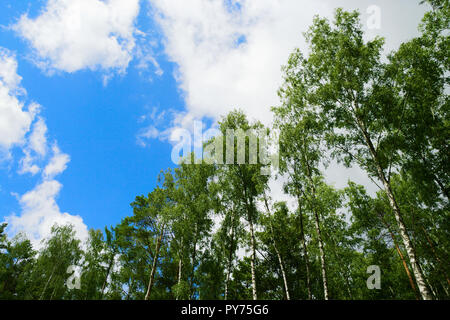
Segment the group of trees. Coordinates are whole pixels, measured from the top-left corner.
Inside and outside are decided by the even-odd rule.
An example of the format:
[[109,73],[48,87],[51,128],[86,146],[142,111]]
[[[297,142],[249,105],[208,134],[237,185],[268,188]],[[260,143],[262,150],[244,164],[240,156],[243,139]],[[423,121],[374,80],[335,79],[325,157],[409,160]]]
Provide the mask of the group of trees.
[[[278,132],[280,160],[277,175],[285,177],[284,192],[289,195],[295,206],[270,197],[269,176],[260,173],[265,164],[248,162],[231,164],[211,163],[191,164],[187,161],[160,174],[157,187],[146,196],[138,196],[132,204],[133,214],[114,227],[90,231],[88,240],[84,245],[77,239],[71,226],[54,226],[51,236],[37,253],[26,238],[19,235],[10,240],[5,235],[5,224],[0,227],[0,299],[450,299],[450,271],[449,156],[448,86],[450,9],[448,1],[427,1],[432,8],[424,17],[419,36],[403,44],[386,58],[382,57],[383,38],[365,41],[357,12],[336,11],[333,23],[318,17],[305,35],[311,49],[307,56],[298,50],[294,51],[283,69],[284,83],[279,91],[281,105],[273,108],[275,120],[270,132]],[[369,195],[364,187],[349,181],[346,188],[338,190],[325,182],[324,171],[332,158],[348,166],[359,166],[380,189],[375,196]],[[224,134],[230,129],[261,130],[261,123],[249,121],[242,111],[233,111],[220,121],[220,131]],[[367,286],[367,267],[377,264],[381,271],[381,289],[369,290]],[[251,148],[247,138],[246,150]],[[224,149],[229,146],[222,140]]]

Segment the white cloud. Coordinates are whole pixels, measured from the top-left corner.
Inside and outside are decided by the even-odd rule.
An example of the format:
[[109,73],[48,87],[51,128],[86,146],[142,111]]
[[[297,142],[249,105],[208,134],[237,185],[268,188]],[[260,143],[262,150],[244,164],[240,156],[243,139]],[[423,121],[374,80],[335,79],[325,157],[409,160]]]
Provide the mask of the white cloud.
[[124,72],[132,58],[132,52],[135,46],[135,20],[139,11],[139,0],[48,0],[40,15],[34,19],[24,14],[13,28],[18,34],[29,42],[35,53],[35,61],[41,69],[51,72],[57,70],[72,72],[87,68],[93,70],[116,70]]
[[40,159],[44,157],[47,153],[47,127],[44,120],[40,116],[37,121],[33,124],[33,128],[31,133],[28,138],[26,146],[23,148],[24,156],[20,161],[20,165],[19,174],[31,173],[33,175],[37,174],[41,169],[35,162]]
[[270,195],[272,199],[269,203],[273,205],[276,202],[286,202],[286,204],[291,211],[295,211],[297,208],[297,200],[292,197],[288,195],[284,192],[284,186],[288,181],[287,174],[282,176],[278,176],[277,178],[271,177],[269,180]]
[[61,212],[56,200],[62,188],[62,184],[54,179],[56,175],[60,174],[67,168],[67,164],[70,160],[69,156],[61,152],[56,143],[52,147],[53,154],[42,173],[43,180],[32,190],[21,196],[17,196],[21,209],[20,215],[11,215],[5,218],[8,225],[9,233],[13,234],[22,233],[30,239],[35,248],[40,248],[43,240],[50,236],[52,227],[56,224],[61,225],[72,224],[76,233],[76,237],[84,242],[88,236],[88,230],[81,217],[77,215],[72,215],[66,212]]
[[301,33],[310,25],[314,12],[320,12],[331,15],[332,8],[321,2],[289,0],[282,1],[270,0],[247,0],[239,1],[240,9],[231,9],[224,0],[197,0],[181,3],[175,0],[152,0],[157,12],[157,19],[165,35],[165,50],[170,59],[178,64],[178,77],[180,88],[184,91],[188,117],[201,118],[205,116],[216,119],[235,108],[242,108],[251,118],[258,119],[269,125],[272,119],[270,108],[278,103],[277,90],[281,84],[281,65],[286,62],[290,53],[295,47],[304,46]]
[[[42,181],[32,190],[21,196],[17,195],[18,200],[21,207],[21,211],[20,215],[13,214],[5,218],[8,225],[8,233],[13,234],[22,233],[28,237],[36,248],[40,248],[42,244],[42,240],[46,239],[51,233],[51,229],[55,224],[62,225],[72,224],[76,233],[76,237],[84,242],[88,236],[88,230],[81,217],[77,215],[72,215],[65,212],[61,212],[56,200],[62,188],[62,184],[54,179],[57,175],[62,173],[67,167],[70,157],[66,154],[62,153],[55,142],[52,148],[52,156],[45,167],[42,173]],[[28,172],[35,173],[41,169],[31,161],[36,160],[32,158],[28,168]],[[23,150],[26,155],[30,148]],[[24,160],[26,157],[21,161],[24,167]],[[49,148],[45,145],[45,149]]]
[[17,69],[18,65],[14,55],[5,48],[0,48],[0,79],[2,83],[2,86],[6,87],[9,91],[13,92],[20,88],[20,83],[22,79],[17,73]]
[[346,168],[343,164],[339,164],[334,160],[332,160],[328,168],[323,170],[325,173],[325,178],[326,182],[334,186],[335,188],[340,189],[347,187],[349,179],[350,180],[358,184],[364,185],[369,195],[374,196],[381,189],[369,179],[366,172],[360,168],[356,166],[357,167]]
[[145,128],[138,134],[137,139],[137,143],[142,147],[146,147],[147,145],[147,140],[154,139],[160,137],[160,133],[158,129],[152,125],[151,125],[146,128]]
[[269,125],[272,120],[271,107],[279,104],[277,92],[282,82],[281,66],[285,64],[293,48],[299,48],[305,53],[309,52],[303,34],[309,28],[315,15],[332,18],[336,7],[341,6],[348,10],[358,9],[361,13],[362,24],[368,37],[379,35],[386,37],[386,49],[393,50],[403,41],[417,34],[417,26],[426,8],[417,4],[411,5],[410,0],[389,1],[383,0],[378,2],[381,14],[380,29],[367,30],[367,20],[371,17],[367,13],[367,8],[374,4],[372,0],[349,0],[345,2],[306,0],[197,0],[181,2],[177,0],[149,0],[153,5],[156,19],[161,27],[165,38],[164,42],[166,55],[179,66],[176,76],[185,98],[187,112],[185,116],[195,118],[210,117],[217,120],[221,116],[236,108],[241,108],[251,117]]
[[43,174],[44,179],[52,179],[57,175],[61,173],[66,170],[68,162],[70,161],[70,159],[69,155],[62,153],[56,144],[52,147],[53,155],[53,156],[45,168]]
[[138,134],[136,136],[136,143],[142,147],[148,147],[150,140],[156,139],[167,142],[173,142],[173,137],[177,135],[177,130],[173,128],[184,128],[189,127],[194,119],[186,117],[184,112],[180,113],[180,112],[172,109],[168,109],[160,111],[155,107],[153,107],[150,112],[143,115],[139,118],[138,123],[143,124],[143,128],[139,130]]
[[[44,119],[40,117],[35,121],[34,120],[41,107],[33,102],[25,111],[22,103],[18,100],[18,96],[25,94],[25,90],[19,86],[22,78],[17,74],[17,62],[13,54],[6,49],[0,48],[0,152],[8,153],[11,148],[17,145],[22,148],[24,156],[20,161],[19,173],[30,173],[34,175],[41,170],[35,161],[40,160],[44,161],[47,154],[47,127]],[[61,152],[55,142],[52,149],[53,155],[46,166],[42,174],[43,181],[32,190],[20,196],[15,193],[10,193],[17,197],[22,209],[20,215],[14,214],[4,218],[8,224],[8,233],[15,234],[21,232],[30,238],[35,246],[39,248],[41,240],[50,235],[51,228],[55,223],[60,225],[69,223],[74,225],[77,237],[83,240],[87,239],[87,228],[81,217],[61,212],[56,202],[56,198],[63,186],[53,178],[65,170],[70,159],[68,155]],[[31,124],[33,127],[30,133]]]
[[34,189],[21,196],[19,200],[22,209],[21,216],[12,215],[6,218],[11,233],[23,232],[32,242],[35,248],[39,248],[42,240],[46,238],[50,235],[52,226],[56,224],[61,225],[72,224],[76,232],[76,236],[83,241],[87,239],[88,233],[87,228],[80,216],[76,216],[61,212],[59,207],[56,202],[56,198],[61,190],[62,186],[58,181],[52,180],[45,180]]
[[154,51],[157,46],[157,42],[151,39],[151,34],[147,34],[142,31],[138,32],[137,43],[135,53],[135,57],[137,61],[136,67],[141,75],[147,75],[148,81],[153,79],[148,75],[147,71],[154,68],[154,72],[159,78],[164,74],[163,70],[155,57]]
[[29,138],[29,142],[31,150],[32,150],[41,156],[45,156],[47,151],[47,140],[46,136],[47,132],[47,127],[44,120],[42,118],[38,118],[38,120],[34,123],[32,132]]
[[10,148],[15,145],[22,144],[25,136],[30,129],[31,123],[40,109],[39,105],[32,103],[25,108],[23,102],[19,101],[19,96],[25,92],[20,86],[21,78],[17,73],[17,62],[15,57],[12,53],[5,49],[0,47],[0,152],[7,153]]
[[19,175],[20,174],[24,174],[29,173],[33,175],[36,175],[41,169],[35,162],[36,158],[32,155],[30,150],[25,148],[24,150],[23,148],[24,156],[20,161]]

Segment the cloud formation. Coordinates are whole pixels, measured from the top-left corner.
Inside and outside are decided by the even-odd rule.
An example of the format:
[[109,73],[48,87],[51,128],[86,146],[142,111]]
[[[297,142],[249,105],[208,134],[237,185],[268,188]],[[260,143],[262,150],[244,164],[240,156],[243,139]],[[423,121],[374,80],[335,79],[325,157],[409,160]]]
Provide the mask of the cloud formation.
[[276,0],[244,0],[240,1],[206,0],[197,0],[181,3],[175,0],[153,0],[156,18],[164,33],[165,39],[165,50],[169,58],[178,65],[177,77],[180,87],[185,94],[187,117],[200,118],[205,116],[216,119],[235,108],[241,108],[251,117],[269,125],[272,119],[270,108],[278,103],[277,91],[281,83],[281,65],[285,63],[295,47],[305,47],[301,33],[311,24],[314,13],[320,12],[329,16],[332,12],[332,7],[317,1]]
[[132,53],[135,46],[135,21],[139,11],[139,0],[48,0],[45,7],[37,18],[31,18],[25,13],[13,28],[22,38],[26,39],[34,51],[34,61],[42,69],[48,72],[58,71],[73,72],[84,69],[101,70],[124,72],[132,58]]
[[[307,31],[315,15],[332,19],[336,7],[340,6],[347,10],[359,10],[361,14],[361,22],[367,37],[386,36],[386,51],[393,50],[403,41],[417,34],[417,26],[426,8],[417,4],[411,5],[410,0],[389,1],[381,0],[375,5],[371,0],[349,0],[341,3],[331,0],[317,1],[311,0],[196,0],[181,2],[177,0],[151,0],[154,10],[154,15],[164,34],[165,53],[178,67],[176,77],[185,97],[187,117],[199,118],[208,117],[216,119],[236,108],[241,108],[251,117],[269,125],[272,119],[271,107],[279,104],[277,92],[282,82],[281,66],[287,63],[288,57],[294,48],[300,48],[304,53],[308,53],[308,47],[304,39],[303,32]],[[372,24],[374,7],[378,13],[379,22],[374,28]]]
[[55,180],[44,180],[41,184],[37,185],[34,189],[26,193],[19,198],[19,202],[22,210],[20,216],[13,215],[5,218],[11,233],[15,234],[19,232],[24,233],[31,241],[35,248],[39,248],[42,244],[41,241],[50,235],[52,226],[56,224],[61,225],[72,224],[78,238],[82,240],[86,240],[88,236],[87,228],[80,216],[62,212],[57,204],[56,199],[62,187],[61,183]]
[[47,153],[47,127],[44,120],[40,116],[37,121],[35,121],[33,125],[32,130],[28,138],[27,143],[23,148],[24,156],[20,161],[20,165],[19,172],[21,174],[31,173],[33,175],[37,174],[41,169],[36,163],[39,160],[44,157]]
[[14,55],[6,49],[0,47],[0,153],[7,153],[12,146],[24,143],[24,138],[40,108],[38,104],[32,103],[25,107],[23,102],[19,101],[20,96],[24,94],[25,90],[20,87],[21,78],[17,73],[17,62]]
[[70,157],[66,154],[62,153],[59,148],[56,144],[52,147],[53,153],[53,155],[49,162],[46,166],[44,170],[43,175],[46,180],[52,179],[66,170],[68,162],[70,161]]
[[[70,159],[69,155],[62,153],[55,141],[52,147],[52,155],[43,170],[41,175],[42,181],[37,184],[35,188],[18,197],[18,200],[21,207],[20,215],[13,214],[5,218],[11,234],[23,233],[31,240],[36,249],[41,247],[42,241],[50,235],[52,226],[56,224],[61,225],[72,224],[76,233],[76,237],[84,241],[88,238],[88,228],[84,223],[82,217],[61,211],[56,200],[62,188],[62,184],[54,178],[64,172]],[[34,174],[42,170],[35,163],[36,158],[30,157],[27,164],[28,172]],[[26,156],[22,161],[27,158],[30,147],[23,150]],[[47,141],[45,140],[45,149],[48,149]],[[30,141],[27,145],[34,145]],[[32,133],[29,140],[33,137]]]
[[[42,170],[41,182],[32,190],[17,198],[21,207],[20,215],[13,214],[5,218],[10,234],[23,233],[28,237],[36,248],[40,247],[41,241],[50,235],[52,225],[57,224],[73,224],[78,238],[83,240],[87,239],[88,233],[87,228],[81,217],[60,211],[56,199],[62,187],[61,183],[54,178],[65,170],[70,159],[69,155],[62,153],[54,141],[52,148],[52,155],[50,159],[46,159],[48,154],[47,125],[42,117],[35,117],[41,107],[34,103],[25,110],[22,103],[18,100],[18,96],[25,94],[25,90],[19,86],[22,78],[17,74],[17,62],[14,55],[5,49],[0,48],[0,151],[9,153],[10,149],[18,145],[22,150],[24,155],[19,164],[19,173],[24,174],[29,173],[35,175]],[[37,163],[47,161],[43,171]]]

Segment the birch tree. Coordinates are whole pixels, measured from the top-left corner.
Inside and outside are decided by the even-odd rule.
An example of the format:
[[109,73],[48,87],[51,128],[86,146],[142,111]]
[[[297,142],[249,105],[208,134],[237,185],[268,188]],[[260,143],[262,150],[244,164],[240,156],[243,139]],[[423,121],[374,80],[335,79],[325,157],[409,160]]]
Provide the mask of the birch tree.
[[369,176],[379,180],[389,199],[403,243],[406,249],[418,287],[423,299],[433,299],[427,286],[424,274],[417,260],[416,253],[390,182],[392,170],[399,162],[399,148],[396,140],[398,132],[391,130],[392,112],[398,102],[397,98],[390,89],[385,66],[381,60],[383,41],[380,37],[365,43],[357,12],[348,12],[338,9],[332,25],[326,19],[316,18],[312,26],[306,34],[306,38],[310,46],[310,55],[306,57],[298,50],[293,53],[287,66],[285,75],[286,81],[281,93],[300,92],[304,103],[303,108],[309,111],[322,121],[325,137],[329,147],[333,150],[333,156],[347,165],[356,164],[365,169]]
[[[256,246],[255,229],[258,219],[257,200],[267,187],[268,177],[261,174],[261,170],[264,165],[259,160],[259,155],[250,155],[250,137],[247,136],[242,140],[245,144],[238,145],[239,141],[238,136],[239,131],[250,134],[256,134],[255,131],[263,129],[262,125],[259,123],[250,124],[245,115],[239,111],[233,111],[223,118],[220,124],[220,130],[224,137],[230,138],[232,145],[226,144],[226,139],[224,139],[224,147],[226,151],[224,154],[223,164],[219,165],[218,172],[218,178],[226,184],[225,190],[231,193],[231,196],[238,200],[245,213],[245,218],[248,225],[249,233],[249,246],[251,254],[251,264],[252,296],[253,300],[257,300],[256,265]],[[245,163],[238,163],[238,156],[242,151],[244,155]],[[254,156],[256,156],[256,163],[250,160]],[[235,136],[230,136],[230,130],[233,130]]]

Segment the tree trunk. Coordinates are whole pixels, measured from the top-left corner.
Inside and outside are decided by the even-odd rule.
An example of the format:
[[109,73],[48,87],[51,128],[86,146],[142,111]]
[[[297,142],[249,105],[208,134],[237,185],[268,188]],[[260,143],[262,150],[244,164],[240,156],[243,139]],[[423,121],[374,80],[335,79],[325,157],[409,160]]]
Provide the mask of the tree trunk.
[[290,296],[288,287],[286,275],[283,262],[281,257],[280,253],[277,248],[274,239],[273,241],[274,249],[275,249],[278,259],[280,267],[280,271],[281,269],[284,284],[285,292],[287,300],[290,300]]
[[305,260],[306,274],[306,278],[308,295],[308,299],[311,300],[312,298],[311,284],[310,277],[309,262],[305,236],[304,230],[303,219],[303,214],[301,206],[300,195],[298,191],[297,198],[298,202],[298,206],[300,222],[301,240],[304,253]]
[[46,285],[45,285],[40,297],[39,300],[43,300],[43,297],[52,278],[54,274],[56,267],[56,265],[53,269],[51,274],[46,283]]
[[232,270],[232,266],[234,249],[234,219],[231,219],[232,221],[231,227],[230,244],[228,260],[227,271],[226,279],[225,283],[225,287],[224,300],[228,300],[228,288]]
[[427,287],[425,279],[423,273],[419,264],[417,260],[415,250],[412,244],[402,217],[400,209],[397,204],[389,182],[387,181],[381,168],[377,163],[377,167],[384,186],[389,199],[390,204],[394,212],[395,218],[397,222],[400,233],[402,239],[408,255],[419,290],[424,300],[432,300],[433,298]]
[[100,299],[103,299],[105,288],[106,290],[107,281],[114,262],[115,255],[113,255],[108,266],[107,273],[104,281],[102,286]]
[[[417,300],[419,300],[419,298],[417,295],[416,289],[411,275],[408,267],[401,251],[398,245],[395,241],[394,239],[393,239],[395,247],[402,262],[404,268],[409,280],[411,286],[413,290]],[[393,236],[392,234],[391,236]]]
[[[320,256],[322,277],[323,283],[324,295],[324,299],[327,300],[329,299],[329,295],[327,277],[326,266],[326,262],[323,243],[320,226],[320,221],[318,213],[315,205],[316,197],[316,191],[314,186],[314,182],[312,178],[312,171],[309,164],[306,151],[305,149],[304,156],[307,171],[308,179],[310,183],[311,195],[311,204],[312,210],[314,214],[315,220],[315,227],[318,238],[319,250]],[[306,147],[304,143],[304,150]]]
[[[278,260],[283,279],[284,287],[287,300],[290,300],[290,296],[287,282],[287,278],[286,275],[282,258],[280,253],[277,247],[274,235],[272,221],[270,221],[271,234],[271,238]],[[264,198],[266,209],[271,217],[271,213],[268,204],[266,196],[264,194]]]
[[[180,253],[179,257],[178,268],[178,289],[180,289],[181,280],[182,274],[182,258]],[[177,300],[179,300],[179,294],[177,294],[176,299]]]
[[389,200],[390,205],[393,210],[395,218],[397,222],[401,237],[407,252],[414,275],[421,295],[424,300],[432,300],[433,297],[427,287],[423,272],[417,260],[415,250],[409,236],[399,207],[396,201],[389,181],[387,180],[383,170],[378,160],[377,154],[373,144],[369,136],[366,131],[365,127],[361,120],[357,119],[357,122],[362,133],[376,167],[379,179],[382,181],[384,188]]
[[225,289],[224,296],[224,300],[227,300],[228,298],[228,289],[231,273],[231,263],[228,263],[227,273],[225,283]]
[[154,259],[153,258],[153,263],[149,282],[147,292],[145,296],[145,300],[149,300],[150,298],[151,292],[154,282],[154,277],[156,272],[157,262],[159,254],[161,244],[163,235],[164,233],[164,225],[163,223],[159,237],[157,241]]
[[252,288],[252,292],[253,300],[257,300],[256,281],[255,267],[256,257],[256,247],[255,249],[256,243],[254,233],[254,229],[253,222],[251,217],[249,217],[249,221],[251,236],[251,248],[252,252],[251,261],[251,268]]
[[181,281],[182,271],[182,261],[180,257],[179,261],[178,272],[178,283],[180,286]]
[[194,284],[195,266],[196,262],[197,244],[197,239],[198,227],[197,223],[195,223],[194,240],[193,250],[191,258],[192,265],[190,281],[190,289],[192,293],[191,298],[193,298],[195,294]]
[[53,290],[49,300],[52,301],[55,294],[56,292],[57,286],[56,284]]
[[253,300],[257,300],[256,279],[256,274],[255,270],[256,266],[256,242],[254,232],[253,219],[252,214],[254,209],[253,198],[247,194],[247,188],[244,183],[244,189],[243,187],[245,203],[247,210],[247,217],[249,224],[251,236],[250,240],[251,252],[252,250],[251,259],[251,267],[252,289],[252,294]]
[[318,236],[319,248],[321,264],[322,277],[324,290],[324,299],[327,300],[329,299],[329,296],[327,278],[326,265],[324,249],[323,242],[321,234],[319,217],[316,211],[315,212],[314,211],[316,231]]
[[[184,242],[182,236],[180,242],[180,247],[178,253],[179,262],[178,263],[178,279],[177,283],[178,285],[178,289],[180,289],[181,282],[182,276],[183,252],[183,246]],[[176,299],[177,300],[179,300],[179,294],[177,294]]]
[[416,288],[409,269],[402,253],[395,239],[395,236],[392,231],[389,224],[386,222],[381,214],[379,214],[381,220],[385,225],[391,237],[396,248],[396,250],[401,260],[411,286],[417,299],[418,299]]

